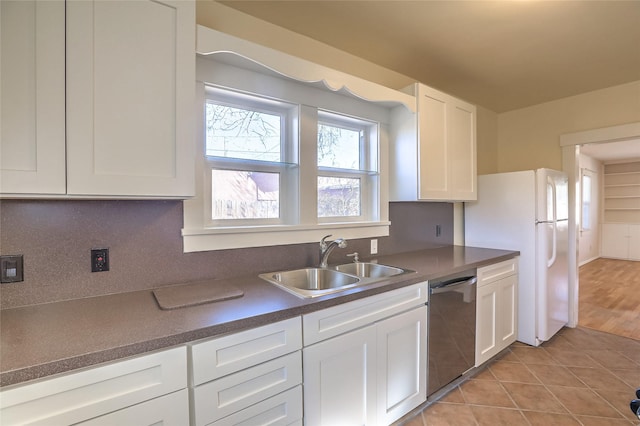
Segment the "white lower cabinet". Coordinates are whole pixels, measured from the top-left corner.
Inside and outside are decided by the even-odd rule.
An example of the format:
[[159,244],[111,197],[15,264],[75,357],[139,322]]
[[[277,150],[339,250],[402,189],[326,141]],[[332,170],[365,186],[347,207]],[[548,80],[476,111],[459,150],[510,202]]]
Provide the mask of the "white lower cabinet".
[[376,388],[377,362],[376,328],[374,324],[305,348],[303,352],[304,374],[304,408],[306,425],[369,425],[376,424]]
[[640,260],[640,224],[607,223],[602,225],[602,234],[601,253],[603,257],[627,260]]
[[426,351],[426,333],[427,307],[423,306],[383,321],[377,324],[378,368],[377,375],[378,388],[377,409],[377,424],[388,425],[425,401],[426,397],[427,362]]
[[517,337],[517,313],[518,259],[516,258],[478,269],[477,305],[476,316],[476,366],[480,366],[515,341]]
[[301,357],[302,333],[300,316],[291,319],[189,345],[191,362],[191,425],[288,425],[302,422],[302,361]]
[[[303,317],[305,340],[308,327],[313,330],[334,328],[346,332],[303,348],[304,408],[306,425],[388,425],[426,400],[426,350],[427,290],[426,283],[412,286],[316,312]],[[364,315],[368,317],[368,325],[362,325],[359,320]],[[399,313],[393,311],[406,303],[407,307]],[[349,323],[355,324],[351,330],[345,329]]]
[[187,359],[185,346],[125,360],[28,384],[3,389],[0,393],[0,422],[3,426],[18,425],[65,425],[83,423],[94,425],[116,424],[121,425],[183,425],[188,423],[189,416],[187,392]]

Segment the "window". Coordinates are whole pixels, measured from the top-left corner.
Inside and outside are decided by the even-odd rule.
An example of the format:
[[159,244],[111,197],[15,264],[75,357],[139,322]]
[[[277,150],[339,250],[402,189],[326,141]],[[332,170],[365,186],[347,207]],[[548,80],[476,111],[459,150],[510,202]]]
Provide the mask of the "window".
[[380,167],[380,159],[386,152],[386,132],[380,131],[390,114],[389,106],[377,105],[344,93],[335,93],[307,84],[199,57],[198,82],[201,110],[199,126],[201,130],[197,143],[196,198],[184,201],[184,219],[183,238],[184,252],[316,242],[328,234],[349,239],[386,236],[389,230],[386,177]]
[[295,142],[290,129],[293,125],[294,105],[208,86],[205,104],[205,161],[211,172],[207,184],[210,188],[210,205],[209,224],[215,226],[260,225],[284,223],[290,214],[281,201],[295,202],[295,169]]
[[581,222],[581,230],[586,231],[591,229],[591,195],[592,191],[591,178],[590,172],[583,168],[582,181],[582,195]]
[[350,220],[376,215],[366,210],[374,207],[368,202],[367,197],[372,192],[377,192],[377,144],[375,140],[376,123],[369,122],[324,111],[318,113],[317,164],[318,168],[317,187],[317,204],[319,221],[334,220]]

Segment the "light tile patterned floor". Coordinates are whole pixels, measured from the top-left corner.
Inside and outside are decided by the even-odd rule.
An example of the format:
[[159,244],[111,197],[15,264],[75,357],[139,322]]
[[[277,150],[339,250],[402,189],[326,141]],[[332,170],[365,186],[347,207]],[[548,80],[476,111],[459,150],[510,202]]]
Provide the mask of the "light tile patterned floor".
[[640,341],[609,334],[585,328],[565,328],[550,341],[537,348],[518,343],[513,344],[506,353],[473,378],[461,384],[438,401],[430,405],[414,417],[404,421],[403,426],[469,426],[530,425],[557,426],[572,425],[597,426],[619,426],[640,425],[640,421],[630,412],[629,403],[635,396],[635,389],[640,386]]

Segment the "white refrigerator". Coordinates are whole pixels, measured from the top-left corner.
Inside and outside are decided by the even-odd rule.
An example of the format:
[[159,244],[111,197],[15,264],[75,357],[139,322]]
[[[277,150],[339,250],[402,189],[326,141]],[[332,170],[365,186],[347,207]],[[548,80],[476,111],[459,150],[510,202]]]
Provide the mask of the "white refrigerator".
[[520,250],[518,300],[518,341],[535,346],[547,341],[567,323],[569,317],[568,296],[568,178],[563,172],[547,169],[531,170],[478,176],[478,201],[465,203],[464,215],[465,221],[465,245],[490,248]]

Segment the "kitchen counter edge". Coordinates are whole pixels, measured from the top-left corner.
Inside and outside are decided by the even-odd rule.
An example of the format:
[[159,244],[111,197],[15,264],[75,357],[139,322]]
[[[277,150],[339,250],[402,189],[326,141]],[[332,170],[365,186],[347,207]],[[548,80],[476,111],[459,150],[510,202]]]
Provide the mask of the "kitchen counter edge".
[[254,276],[215,280],[220,283],[237,286],[245,292],[242,298],[170,310],[160,310],[153,296],[153,289],[1,310],[0,339],[2,348],[0,386],[4,387],[92,367],[101,364],[243,330],[283,320],[465,270],[484,266],[519,256],[519,251],[489,249],[459,246],[446,246],[437,248],[377,257],[370,259],[379,263],[413,270],[417,273],[383,280],[377,283],[318,298],[301,299]]

